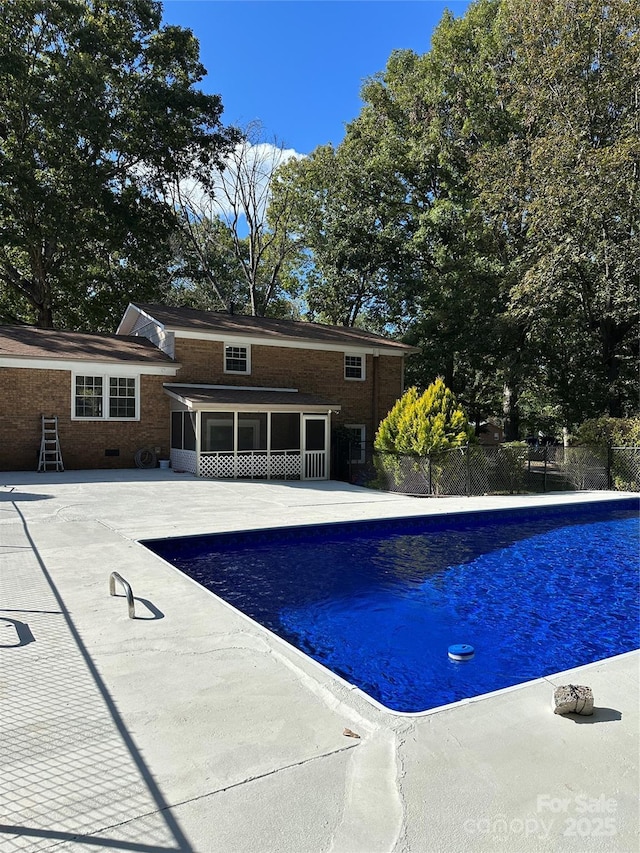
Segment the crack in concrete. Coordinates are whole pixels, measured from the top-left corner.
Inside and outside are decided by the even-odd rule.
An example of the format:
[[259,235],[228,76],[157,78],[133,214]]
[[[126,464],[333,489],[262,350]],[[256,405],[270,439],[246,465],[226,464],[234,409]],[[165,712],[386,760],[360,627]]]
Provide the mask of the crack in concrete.
[[402,813],[401,829],[398,834],[395,847],[393,849],[395,853],[409,853],[410,849],[407,832],[407,800],[404,788],[404,780],[407,774],[406,764],[404,756],[406,745],[408,738],[415,733],[415,723],[409,723],[401,726],[396,732],[396,747],[395,751],[396,767],[396,786],[399,800],[401,805]]
[[156,815],[168,810],[170,811],[192,803],[200,801],[243,786],[278,774],[285,771],[294,769],[329,758],[356,748],[359,744],[355,743],[343,747],[279,767],[253,776],[249,776],[243,779],[189,798],[171,803],[164,808],[140,814],[125,821],[102,828],[98,831],[111,829],[126,825],[136,821]]

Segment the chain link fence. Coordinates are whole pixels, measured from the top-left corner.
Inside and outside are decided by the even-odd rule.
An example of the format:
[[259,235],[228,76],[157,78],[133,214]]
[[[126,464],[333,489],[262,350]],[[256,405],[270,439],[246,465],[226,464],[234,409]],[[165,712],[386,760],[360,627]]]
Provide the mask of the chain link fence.
[[553,491],[606,490],[640,491],[640,447],[615,448],[547,446],[537,447],[524,444],[506,444],[495,446],[470,445],[423,457],[385,453],[374,450],[372,444],[345,442],[344,446],[337,444],[334,449],[334,477],[356,484],[404,494],[426,496],[543,493]]

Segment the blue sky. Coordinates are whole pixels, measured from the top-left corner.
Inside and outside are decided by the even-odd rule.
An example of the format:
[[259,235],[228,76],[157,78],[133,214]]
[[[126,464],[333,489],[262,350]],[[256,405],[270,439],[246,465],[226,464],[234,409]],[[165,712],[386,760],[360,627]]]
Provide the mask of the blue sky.
[[343,137],[345,124],[357,116],[361,105],[359,94],[363,79],[383,69],[392,50],[408,48],[422,54],[429,49],[431,33],[447,7],[457,16],[463,14],[469,3],[460,0],[313,0],[164,0],[164,22],[190,28],[199,40],[202,62],[209,72],[202,85],[205,91],[221,94],[225,110],[224,123],[244,125],[256,119],[261,121],[269,138],[275,137],[286,147],[306,154],[319,145],[331,142],[337,145]]

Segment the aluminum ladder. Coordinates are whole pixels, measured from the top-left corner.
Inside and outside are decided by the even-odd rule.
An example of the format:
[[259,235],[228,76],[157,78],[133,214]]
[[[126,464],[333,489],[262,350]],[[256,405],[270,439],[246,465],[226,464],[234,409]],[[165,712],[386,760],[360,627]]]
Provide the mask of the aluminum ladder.
[[58,416],[48,417],[42,414],[42,431],[38,470],[39,472],[48,470],[63,471],[64,469],[58,434]]

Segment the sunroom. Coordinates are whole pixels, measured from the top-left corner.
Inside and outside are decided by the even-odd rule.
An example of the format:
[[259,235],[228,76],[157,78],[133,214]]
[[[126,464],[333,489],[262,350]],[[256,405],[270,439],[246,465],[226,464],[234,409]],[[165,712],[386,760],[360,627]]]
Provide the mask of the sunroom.
[[174,470],[189,472],[201,477],[212,478],[297,480],[322,480],[330,477],[330,444],[331,414],[340,412],[339,405],[315,396],[284,388],[244,388],[210,385],[192,385],[169,383],[163,386],[171,401],[171,465]]

